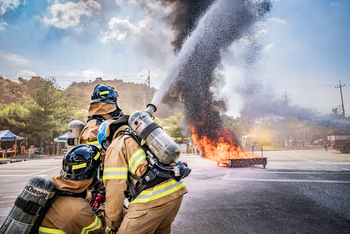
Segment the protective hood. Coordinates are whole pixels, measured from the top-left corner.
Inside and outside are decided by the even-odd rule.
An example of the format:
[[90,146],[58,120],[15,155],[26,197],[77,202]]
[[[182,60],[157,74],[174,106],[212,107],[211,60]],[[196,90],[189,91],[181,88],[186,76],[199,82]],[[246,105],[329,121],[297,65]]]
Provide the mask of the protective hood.
[[55,184],[56,189],[64,191],[67,191],[75,193],[81,193],[85,191],[91,184],[93,180],[93,178],[92,178],[88,180],[79,181],[73,180],[68,180],[60,176],[60,174],[53,176],[53,180]]
[[117,109],[115,103],[107,103],[101,102],[98,102],[90,104],[88,112],[88,116],[98,115],[102,115],[113,112],[114,111]]

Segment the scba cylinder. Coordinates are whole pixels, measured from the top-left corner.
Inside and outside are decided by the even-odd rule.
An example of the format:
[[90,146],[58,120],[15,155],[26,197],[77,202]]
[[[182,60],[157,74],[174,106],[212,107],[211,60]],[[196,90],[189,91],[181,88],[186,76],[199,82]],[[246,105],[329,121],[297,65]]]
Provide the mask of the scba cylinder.
[[69,150],[75,146],[79,145],[78,144],[79,138],[81,132],[84,127],[84,123],[83,122],[78,120],[73,120],[75,121],[71,121],[68,125],[68,131],[67,146],[68,144],[67,150]]
[[157,108],[150,103],[147,107],[146,111],[137,111],[132,114],[129,119],[128,124],[138,136],[142,139],[142,144],[144,141],[149,148],[157,157],[162,163],[166,164],[170,164],[178,161],[178,159],[180,156],[180,150],[178,146],[163,130],[152,118],[152,114]]
[[45,205],[49,199],[51,194],[54,190],[55,186],[54,181],[46,175],[36,175],[30,179],[20,195],[17,198],[14,205],[5,221],[4,222],[0,230],[0,234],[10,234],[19,233],[23,234],[30,233],[33,226],[38,218],[40,213]]

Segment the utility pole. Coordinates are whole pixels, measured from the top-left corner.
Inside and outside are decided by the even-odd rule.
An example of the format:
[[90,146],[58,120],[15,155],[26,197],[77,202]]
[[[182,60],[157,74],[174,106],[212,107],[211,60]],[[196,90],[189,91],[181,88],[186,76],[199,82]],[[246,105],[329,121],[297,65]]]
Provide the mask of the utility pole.
[[150,80],[150,70],[148,70],[147,83],[148,87],[147,88],[147,103],[148,105],[151,101],[150,98],[151,100],[151,95]]
[[[144,81],[144,88],[145,86],[144,93],[144,106],[145,106],[152,101],[149,100],[151,99],[151,95],[150,80],[150,70],[148,70],[148,74],[145,80]],[[139,79],[143,79],[144,75],[141,75],[140,74]]]
[[339,85],[338,85],[334,88],[340,88],[340,92],[341,96],[342,107],[343,117],[345,117],[344,102],[343,102],[342,87],[346,86],[344,85],[346,84],[341,85],[341,80],[339,80]]

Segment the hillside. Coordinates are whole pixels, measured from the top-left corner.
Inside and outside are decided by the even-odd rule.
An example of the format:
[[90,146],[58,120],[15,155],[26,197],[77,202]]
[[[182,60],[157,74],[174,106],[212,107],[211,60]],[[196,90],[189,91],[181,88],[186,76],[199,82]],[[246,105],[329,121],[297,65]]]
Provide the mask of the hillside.
[[[74,108],[79,109],[87,109],[91,100],[91,93],[95,86],[100,83],[108,84],[116,89],[119,95],[118,101],[125,114],[130,114],[137,110],[143,110],[146,108],[144,103],[148,104],[152,100],[144,100],[145,95],[144,90],[149,88],[145,85],[131,82],[125,82],[121,80],[103,80],[99,78],[92,82],[73,82],[64,92],[63,98],[69,101]],[[0,103],[8,104],[27,101],[31,99],[30,95],[37,85],[41,78],[39,77],[33,77],[29,80],[19,78],[19,83],[4,78],[0,76]],[[165,105],[159,105],[155,117],[164,118],[171,116],[173,114],[173,110],[169,107]],[[150,92],[152,97],[156,91],[156,88],[151,88]]]

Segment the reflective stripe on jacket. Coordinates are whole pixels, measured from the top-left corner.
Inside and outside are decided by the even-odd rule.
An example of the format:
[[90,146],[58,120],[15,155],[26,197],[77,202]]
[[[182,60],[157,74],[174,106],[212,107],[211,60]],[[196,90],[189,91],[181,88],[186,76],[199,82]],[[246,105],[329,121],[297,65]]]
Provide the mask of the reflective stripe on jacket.
[[170,194],[179,190],[185,186],[185,184],[181,181],[178,182],[174,180],[168,180],[164,183],[162,183],[156,186],[152,189],[153,188],[146,190],[142,191],[136,198],[136,199],[129,203],[131,204],[140,203],[144,203],[152,201],[160,198],[165,197]]
[[72,233],[91,234],[104,233],[105,229],[105,226],[99,218],[95,214],[92,210],[87,200],[79,197],[71,197],[59,196],[52,204],[47,213],[39,229],[39,233],[43,234],[50,233],[55,234]]
[[39,227],[38,234],[67,234],[64,231],[56,229],[49,228],[43,227]]
[[[94,222],[90,225],[89,226],[82,229],[81,234],[87,234],[91,232],[89,231],[93,231],[99,229],[101,226],[101,221],[96,217]],[[61,230],[49,228],[43,227],[39,227],[39,230],[38,234],[65,234],[67,233]]]
[[[121,135],[114,139],[107,150],[104,163],[104,175],[103,179],[106,190],[106,200],[105,209],[107,224],[107,226],[113,229],[119,228],[123,217],[122,216],[123,205],[125,197],[124,192],[128,190],[128,172],[140,177],[147,171],[148,165],[145,152],[141,148],[134,139],[127,135]],[[175,180],[169,179],[154,187],[141,192],[141,193],[134,201],[130,203],[129,208],[134,207],[138,207],[146,209],[152,207],[158,206],[167,202],[173,200],[187,192],[186,186],[182,181],[176,182]],[[117,132],[128,128],[130,126],[124,125],[117,130]],[[137,181],[133,180],[132,181],[135,187]]]

